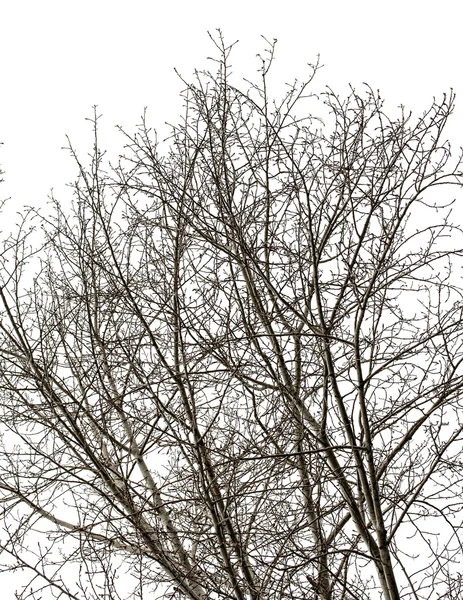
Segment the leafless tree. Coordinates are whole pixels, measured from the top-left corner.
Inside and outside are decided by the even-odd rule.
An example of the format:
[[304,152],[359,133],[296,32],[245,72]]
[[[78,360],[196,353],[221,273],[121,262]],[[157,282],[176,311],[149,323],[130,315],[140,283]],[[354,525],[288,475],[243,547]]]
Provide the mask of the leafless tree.
[[[442,134],[455,102],[451,92],[418,119],[403,111],[388,118],[379,94],[366,87],[343,100],[330,90],[317,98],[309,93],[316,65],[306,83],[291,85],[281,101],[273,101],[268,90],[274,45],[269,44],[257,81],[238,89],[230,72],[230,51],[218,35],[215,73],[199,72],[192,83],[185,82],[183,120],[174,128],[166,152],[144,120],[134,135],[125,134],[126,146],[118,164],[110,166],[99,147],[95,112],[95,144],[88,167],[70,147],[79,169],[72,205],[53,199],[50,217],[30,210],[19,230],[5,241],[1,266],[0,383],[4,439],[0,463],[3,569],[31,572],[16,598],[167,598],[257,600],[389,600],[455,597],[462,585],[457,566],[462,555],[463,415],[463,300],[460,276],[463,231],[452,219],[453,190],[460,191],[463,173]],[[307,116],[307,106],[319,102],[325,122]],[[44,242],[37,244],[31,228],[39,222]]]

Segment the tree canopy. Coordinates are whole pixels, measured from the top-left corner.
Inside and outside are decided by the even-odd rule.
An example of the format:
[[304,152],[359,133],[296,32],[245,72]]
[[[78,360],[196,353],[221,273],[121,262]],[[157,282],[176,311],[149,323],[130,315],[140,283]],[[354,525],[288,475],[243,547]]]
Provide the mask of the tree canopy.
[[[0,454],[1,547],[5,570],[25,569],[29,574],[17,598],[166,598],[258,600],[388,600],[457,597],[462,588],[458,565],[461,555],[463,308],[461,277],[462,229],[452,210],[463,181],[461,156],[454,157],[443,133],[454,106],[454,93],[446,94],[418,118],[404,110],[388,118],[380,94],[366,86],[343,99],[330,89],[316,97],[312,92],[316,64],[305,82],[294,82],[280,99],[271,98],[267,84],[275,47],[270,43],[255,81],[239,87],[230,71],[231,47],[217,37],[215,72],[197,72],[183,91],[184,116],[172,130],[167,149],[144,119],[134,134],[124,132],[125,145],[117,164],[109,164],[100,146],[97,111],[93,117],[94,145],[87,165],[70,144],[78,172],[71,199],[52,198],[48,214],[30,209],[18,229],[4,239],[0,277],[0,420],[4,436]],[[305,112],[307,101],[319,108],[324,120]],[[33,227],[42,232],[38,244]]]

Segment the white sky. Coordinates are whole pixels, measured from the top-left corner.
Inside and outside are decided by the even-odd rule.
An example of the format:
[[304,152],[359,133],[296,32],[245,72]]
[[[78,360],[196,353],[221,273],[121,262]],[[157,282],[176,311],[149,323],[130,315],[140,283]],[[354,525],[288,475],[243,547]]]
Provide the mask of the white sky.
[[[211,67],[206,57],[214,52],[206,31],[220,27],[229,43],[239,38],[233,61],[235,73],[250,77],[259,65],[254,55],[265,47],[260,35],[278,39],[275,68],[282,83],[307,74],[306,63],[315,62],[318,53],[325,68],[314,83],[313,91],[321,91],[326,83],[343,94],[349,82],[360,89],[363,81],[380,90],[391,110],[401,103],[418,114],[431,104],[432,98],[453,87],[457,94],[457,109],[447,132],[456,146],[463,144],[463,118],[462,17],[457,0],[424,1],[370,0],[281,0],[277,1],[237,0],[227,2],[199,0],[124,0],[0,0],[0,143],[0,166],[5,172],[5,182],[0,188],[0,198],[12,197],[9,213],[24,204],[44,207],[50,188],[55,188],[64,202],[71,194],[62,186],[76,175],[75,165],[62,148],[67,134],[82,154],[91,150],[91,129],[85,118],[91,116],[93,104],[97,104],[104,117],[101,144],[116,154],[123,142],[112,128],[118,123],[133,132],[145,105],[149,110],[150,123],[161,127],[165,121],[176,121],[182,107],[178,94],[182,86],[174,72],[174,66],[188,79],[195,69]],[[0,230],[8,229],[9,219],[0,217]]]
[[182,105],[177,94],[182,86],[174,72],[174,66],[188,79],[194,70],[212,66],[205,58],[214,51],[206,32],[221,27],[228,41],[240,40],[234,55],[235,73],[252,76],[259,64],[254,55],[264,47],[260,35],[278,39],[275,68],[282,82],[305,77],[307,63],[314,62],[318,53],[325,67],[314,84],[314,91],[321,91],[326,83],[343,93],[350,82],[359,88],[364,81],[379,89],[391,110],[401,103],[419,113],[437,96],[451,87],[457,92],[457,110],[447,133],[459,144],[463,142],[463,86],[461,18],[456,0],[425,1],[313,0],[266,2],[259,0],[212,1],[84,0],[0,0],[0,143],[0,166],[6,171],[5,182],[0,188],[0,198],[12,196],[12,209],[24,204],[44,205],[51,187],[60,193],[76,173],[75,167],[63,148],[66,133],[83,154],[91,150],[91,131],[84,118],[91,116],[92,105],[97,104],[103,116],[102,146],[117,151],[123,141],[113,133],[115,123],[133,132],[145,105],[149,107],[150,123],[161,127],[165,121],[175,121]]

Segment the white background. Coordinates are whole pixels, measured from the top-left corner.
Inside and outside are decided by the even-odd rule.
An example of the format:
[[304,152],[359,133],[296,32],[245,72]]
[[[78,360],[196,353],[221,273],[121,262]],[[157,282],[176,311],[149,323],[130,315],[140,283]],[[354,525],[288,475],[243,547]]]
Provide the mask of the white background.
[[116,153],[123,144],[112,128],[118,123],[133,132],[145,105],[149,108],[149,121],[161,129],[165,121],[175,121],[182,108],[178,95],[182,85],[174,71],[175,66],[187,80],[195,68],[212,68],[206,57],[214,52],[206,31],[220,27],[228,41],[240,40],[233,59],[236,74],[252,76],[259,64],[254,55],[265,47],[260,36],[278,39],[275,68],[282,83],[307,74],[306,64],[315,61],[318,53],[325,66],[314,84],[313,91],[321,91],[326,83],[343,94],[350,82],[359,90],[364,82],[379,90],[392,110],[401,103],[419,113],[451,86],[457,92],[457,109],[447,132],[458,146],[463,140],[463,115],[462,18],[458,1],[356,0],[282,0],[276,1],[236,0],[228,2],[197,0],[73,0],[0,0],[0,143],[0,165],[6,173],[0,191],[0,198],[13,197],[13,209],[23,204],[44,205],[51,187],[58,193],[76,174],[75,166],[62,147],[66,145],[65,133],[83,154],[91,149],[91,130],[85,118],[91,116],[94,103],[102,114],[102,146]]
[[[259,65],[255,55],[265,47],[260,35],[278,39],[275,67],[281,85],[297,77],[302,79],[309,73],[306,64],[315,61],[319,53],[324,68],[313,84],[313,91],[322,91],[326,83],[343,95],[350,83],[360,90],[364,81],[380,91],[392,113],[400,103],[419,114],[451,86],[457,94],[457,107],[447,132],[457,150],[463,142],[463,117],[462,18],[457,1],[337,0],[263,2],[252,0],[217,1],[79,0],[0,0],[0,143],[0,166],[5,172],[0,198],[11,197],[8,210],[0,220],[0,229],[8,231],[15,219],[14,212],[25,204],[45,208],[51,187],[65,204],[71,193],[64,185],[76,176],[76,167],[64,149],[67,133],[82,156],[91,150],[91,127],[84,119],[91,116],[94,103],[103,116],[101,142],[114,157],[122,147],[122,140],[113,127],[118,123],[133,132],[145,105],[149,110],[149,121],[166,134],[165,122],[175,122],[181,110],[179,95],[183,85],[174,72],[174,66],[188,80],[195,69],[212,68],[206,57],[214,52],[206,31],[221,28],[227,41],[240,40],[232,61],[236,75],[252,77]],[[3,599],[14,598],[12,589],[5,591],[11,580],[2,574],[0,578]]]

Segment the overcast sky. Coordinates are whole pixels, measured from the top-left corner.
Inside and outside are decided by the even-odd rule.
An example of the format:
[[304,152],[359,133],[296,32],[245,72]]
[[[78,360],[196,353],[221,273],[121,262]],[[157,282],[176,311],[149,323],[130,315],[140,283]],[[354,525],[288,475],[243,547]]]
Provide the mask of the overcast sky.
[[326,83],[343,94],[350,82],[359,89],[363,81],[380,90],[391,109],[402,103],[419,113],[437,96],[451,87],[457,92],[457,108],[448,133],[458,144],[463,142],[463,70],[461,66],[461,17],[458,13],[459,2],[441,0],[437,11],[437,2],[352,0],[263,2],[254,0],[216,1],[81,0],[73,2],[62,0],[0,0],[0,75],[1,79],[0,114],[0,164],[5,172],[5,182],[0,189],[0,198],[12,196],[14,209],[22,204],[43,205],[52,186],[62,195],[63,185],[75,177],[75,167],[63,148],[66,133],[83,154],[91,148],[91,132],[85,118],[90,116],[95,103],[102,114],[102,145],[115,154],[123,141],[113,133],[116,123],[133,132],[145,105],[149,108],[150,123],[161,128],[165,121],[175,121],[182,109],[178,94],[182,86],[173,68],[189,79],[194,69],[208,68],[207,56],[214,52],[206,31],[221,28],[228,41],[240,40],[233,61],[236,75],[251,76],[258,66],[255,54],[264,47],[261,36],[278,39],[275,70],[282,83],[307,74],[306,64],[315,61],[319,53],[325,68],[314,83],[314,91],[321,91]]
[[391,110],[401,104],[419,114],[452,86],[457,95],[457,109],[447,132],[456,146],[463,144],[463,86],[461,18],[458,1],[355,0],[277,1],[236,0],[228,2],[197,0],[165,1],[145,0],[0,0],[0,143],[0,166],[5,172],[5,182],[0,188],[0,198],[11,196],[9,218],[0,218],[0,229],[8,229],[11,212],[23,205],[45,206],[50,188],[54,187],[64,203],[71,193],[63,185],[73,179],[77,169],[63,148],[67,133],[81,154],[91,150],[91,130],[85,118],[91,116],[95,103],[102,115],[102,146],[117,154],[123,143],[113,127],[118,123],[131,132],[138,122],[144,107],[148,106],[150,122],[161,129],[165,121],[175,122],[181,110],[179,95],[182,85],[175,73],[174,67],[188,80],[194,70],[210,67],[206,57],[214,52],[207,33],[220,27],[229,42],[240,40],[233,59],[235,75],[250,77],[259,65],[255,54],[264,48],[261,36],[278,39],[275,70],[281,83],[307,76],[307,63],[314,62],[319,54],[325,66],[313,85],[313,91],[322,91],[326,84],[343,94],[349,82],[359,90],[365,81],[381,92]]

